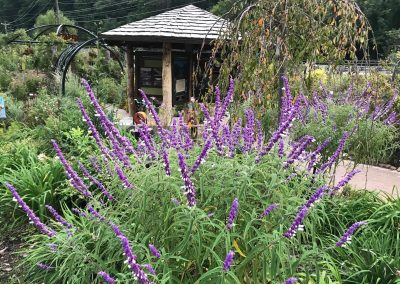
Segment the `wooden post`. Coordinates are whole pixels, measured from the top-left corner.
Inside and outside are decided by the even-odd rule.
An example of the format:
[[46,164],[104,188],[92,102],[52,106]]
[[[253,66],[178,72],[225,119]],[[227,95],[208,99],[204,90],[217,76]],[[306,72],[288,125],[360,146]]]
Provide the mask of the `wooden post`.
[[133,51],[133,46],[129,44],[127,46],[126,52],[127,70],[128,78],[127,87],[128,105],[129,115],[132,117],[134,113],[136,113],[135,96],[134,97],[135,91],[134,72]]
[[163,43],[162,71],[162,83],[163,105],[163,113],[162,117],[164,125],[169,125],[172,118],[172,54],[171,50],[172,48],[171,43]]

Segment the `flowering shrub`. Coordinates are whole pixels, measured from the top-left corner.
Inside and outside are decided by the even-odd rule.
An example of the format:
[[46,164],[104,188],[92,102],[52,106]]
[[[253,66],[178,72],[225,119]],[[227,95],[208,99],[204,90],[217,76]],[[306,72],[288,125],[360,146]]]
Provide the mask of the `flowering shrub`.
[[298,116],[299,120],[294,125],[293,137],[301,137],[305,135],[312,135],[317,141],[316,145],[320,145],[329,139],[325,151],[321,153],[323,161],[328,159],[336,149],[345,133],[349,133],[348,141],[345,146],[344,151],[357,163],[375,164],[389,161],[392,152],[400,146],[395,142],[397,135],[397,127],[400,122],[398,115],[393,109],[395,103],[398,98],[397,90],[388,102],[377,102],[374,93],[369,84],[360,94],[354,90],[352,85],[348,88],[347,93],[335,95],[332,91],[328,91],[321,85],[322,92],[314,92],[312,96],[308,98],[301,94],[299,98],[302,102],[302,108]]
[[[44,234],[33,235],[25,262],[27,280],[32,283],[103,283],[225,283],[293,283],[318,279],[332,283],[341,283],[341,275],[347,276],[347,267],[340,267],[329,255],[338,255],[349,248],[362,250],[362,243],[355,245],[348,242],[352,233],[360,239],[371,231],[369,223],[358,230],[352,227],[346,231],[347,227],[356,222],[365,222],[371,214],[354,214],[331,227],[329,220],[331,214],[318,212],[325,207],[341,204],[346,200],[341,197],[339,189],[349,181],[348,176],[334,187],[324,185],[324,173],[340,155],[350,134],[344,134],[333,155],[323,163],[318,163],[319,153],[306,151],[315,143],[314,137],[304,136],[289,145],[284,141],[301,109],[300,99],[292,100],[288,83],[279,127],[265,143],[263,132],[251,109],[246,110],[246,119],[230,127],[221,121],[233,97],[234,88],[232,79],[225,99],[218,96],[214,118],[203,105],[207,127],[203,134],[203,142],[197,143],[192,142],[187,127],[181,122],[174,122],[170,130],[163,128],[144,93],[142,95],[156,122],[160,142],[156,143],[148,128],[144,125],[137,148],[112,124],[104,113],[86,81],[83,81],[105,136],[98,130],[79,99],[77,103],[102,155],[89,158],[86,164],[80,163],[80,172],[72,167],[57,142],[52,142],[71,184],[86,200],[73,209],[64,208],[61,214],[48,207],[56,221],[44,225],[25,204],[11,184],[6,184],[27,215]],[[308,170],[310,165],[320,164],[315,175]],[[319,226],[327,226],[322,232]],[[319,152],[325,147],[316,147]],[[385,228],[391,231],[393,225]]]

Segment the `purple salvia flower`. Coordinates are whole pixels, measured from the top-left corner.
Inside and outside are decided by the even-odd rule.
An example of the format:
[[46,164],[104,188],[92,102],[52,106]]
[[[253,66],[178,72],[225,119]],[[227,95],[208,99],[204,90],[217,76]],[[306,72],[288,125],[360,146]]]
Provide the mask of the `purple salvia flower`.
[[159,258],[161,257],[161,255],[157,248],[152,244],[147,245],[149,246],[149,249],[151,253],[154,257]]
[[87,214],[80,209],[76,208],[72,208],[71,210],[76,214],[83,217],[87,217]]
[[181,142],[180,139],[180,135],[178,135],[177,128],[177,119],[175,118],[173,118],[171,124],[171,130],[169,134],[171,147],[176,148],[174,149],[179,149],[180,147]]
[[50,251],[50,252],[54,253],[58,251],[58,245],[54,243],[50,243],[52,244],[45,244],[49,247]]
[[139,283],[140,284],[146,284],[151,283],[148,279],[146,274],[145,273],[141,268],[141,267],[136,261],[137,257],[134,254],[130,246],[128,238],[122,233],[120,229],[116,224],[110,223],[111,226],[115,234],[120,240],[123,250],[124,254],[127,259],[127,263],[129,268],[133,271],[134,279],[138,281]]
[[338,147],[335,152],[329,159],[326,163],[325,163],[318,169],[316,173],[318,174],[323,172],[335,162],[338,158],[341,152],[343,151],[345,143],[349,135],[347,131],[345,131],[342,138],[339,143]]
[[56,268],[51,266],[50,266],[46,264],[40,263],[38,263],[37,266],[38,267],[43,270],[50,270]]
[[77,190],[86,197],[91,197],[92,195],[91,193],[78,175],[65,158],[60,148],[55,140],[52,140],[53,145],[57,155],[60,161],[63,166],[66,173],[71,183],[74,187]]
[[344,234],[339,240],[336,244],[336,246],[340,247],[351,241],[351,238],[354,233],[357,229],[363,225],[365,225],[368,223],[365,221],[362,221],[354,223],[351,227],[348,228],[348,229]]
[[91,215],[97,219],[102,222],[106,222],[107,221],[106,218],[101,215],[94,209],[92,205],[89,204],[85,207],[87,207],[88,211]]
[[316,150],[309,155],[309,161],[308,168],[306,168],[310,171],[313,167],[315,164],[317,156],[327,147],[331,140],[330,136],[329,138],[326,139],[322,144],[318,146]]
[[340,181],[339,182],[336,186],[334,186],[330,193],[332,195],[334,195],[337,191],[348,183],[356,174],[361,172],[361,170],[355,169],[350,172]]
[[230,230],[233,228],[233,222],[236,217],[237,216],[239,203],[237,198],[235,198],[232,203],[230,211],[227,222],[227,229]]
[[80,162],[78,162],[79,167],[86,178],[87,178],[100,189],[100,190],[110,201],[113,200],[113,196],[111,194],[100,181],[95,178],[91,175],[89,173],[82,163]]
[[302,138],[305,138],[301,142],[297,144],[289,155],[288,159],[286,160],[284,164],[284,168],[286,168],[290,165],[295,162],[295,160],[299,158],[299,157],[305,150],[309,145],[315,141],[314,137],[310,136],[306,136]]
[[272,204],[265,209],[258,217],[258,219],[261,219],[269,214],[280,205],[275,203],[273,204]]
[[62,224],[65,228],[70,229],[74,228],[73,227],[72,224],[69,223],[60,215],[59,214],[53,207],[49,205],[45,205],[45,206],[49,211],[51,213],[55,220]]
[[223,124],[222,131],[222,137],[221,141],[223,145],[223,147],[228,147],[229,145],[231,136],[230,133],[229,125],[225,124],[224,126]]
[[200,165],[204,163],[210,150],[212,146],[212,140],[210,139],[206,141],[200,154],[194,163],[191,169],[191,174],[195,174],[194,173],[198,168]]
[[155,148],[154,141],[150,133],[149,126],[148,128],[147,124],[143,124],[138,130],[140,135],[140,137],[146,147],[146,153],[148,153],[150,155],[151,159],[155,160],[156,158],[155,151],[156,153]]
[[150,264],[143,264],[142,267],[144,267],[149,273],[150,274],[155,275],[156,273],[152,265]]
[[115,283],[115,279],[113,278],[107,273],[103,271],[99,271],[101,272],[96,273],[100,276],[109,284],[111,284]]
[[77,102],[78,104],[84,120],[88,126],[92,136],[95,140],[101,151],[107,158],[111,158],[111,155],[109,150],[104,144],[95,126],[89,116],[80,98],[77,98]]
[[103,174],[103,172],[99,167],[98,165],[99,161],[95,156],[91,156],[90,155],[89,160],[93,167],[96,171],[97,172],[100,174]]
[[328,186],[324,185],[324,186],[319,187],[314,193],[307,201],[305,204],[306,207],[311,207],[315,205],[320,199],[321,201],[321,199],[328,189]]
[[182,137],[182,141],[184,141],[184,143],[182,143],[182,148],[186,151],[187,151],[193,148],[194,144],[193,140],[191,138],[188,125],[185,124],[181,113],[179,113],[180,132]]
[[234,251],[232,250],[230,250],[227,254],[224,261],[223,266],[223,271],[226,273],[230,268],[233,262],[234,256]]
[[206,141],[210,135],[211,127],[209,125],[211,124],[209,120],[205,119],[203,125],[203,130],[202,135],[203,141]]
[[165,130],[162,126],[161,121],[156,111],[146,95],[143,90],[139,90],[139,92],[143,99],[145,103],[147,108],[151,113],[154,119],[158,129],[162,142],[164,146],[168,146],[167,136],[166,135]]
[[284,155],[284,141],[281,137],[279,140],[278,148],[279,146],[278,151],[278,155],[281,159]]
[[116,164],[115,166],[115,170],[119,179],[121,180],[124,187],[124,188],[129,189],[133,189],[134,187],[129,181],[128,179],[121,169]]
[[112,142],[115,140],[130,152],[134,153],[134,150],[132,145],[129,140],[122,136],[119,131],[108,118],[107,116],[102,109],[95,96],[88,82],[84,79],[82,79],[82,83],[84,86],[90,99],[92,104],[94,107],[96,112],[100,119],[100,123],[102,124],[103,129],[106,133],[108,137],[113,144],[114,147],[115,143]]
[[240,141],[241,133],[242,129],[241,124],[242,123],[241,119],[238,119],[234,126],[231,134],[229,148],[230,152],[230,156],[233,157],[235,153],[235,150]]
[[254,125],[255,127],[254,112],[250,109],[246,109],[248,110],[245,110],[246,121],[246,125],[243,131],[244,148],[243,149],[244,152],[249,152],[251,149],[255,141],[254,134]]
[[386,119],[385,119],[383,123],[386,125],[392,125],[397,119],[397,113],[393,111],[393,113],[392,111]]
[[[135,152],[131,144],[126,138],[122,137],[119,131],[109,119],[102,109],[100,105],[94,95],[87,81],[82,78],[82,82],[92,103],[98,116],[103,129],[105,131],[106,135],[111,143],[113,150],[110,154],[114,157],[117,157],[126,167],[130,168],[132,167],[130,163],[129,159],[125,153],[125,149],[127,149],[131,152]],[[84,115],[85,110],[79,99],[78,99],[78,104],[80,105],[81,111],[84,116],[84,118],[88,123],[91,122],[87,115]],[[104,154],[108,151],[102,147],[101,147],[98,140],[95,140],[101,149]],[[95,130],[94,125],[93,127],[89,124],[91,131]],[[105,156],[108,157],[108,155]]]
[[267,145],[261,150],[256,158],[256,162],[259,162],[264,155],[268,154],[274,145],[282,136],[292,125],[293,120],[294,120],[297,113],[298,113],[299,107],[299,100],[296,100],[296,102],[289,114],[288,118],[286,120],[283,124],[281,124],[277,131],[274,132],[271,137]]
[[17,191],[10,183],[6,182],[5,181],[5,186],[9,189],[13,196],[13,200],[17,202],[21,208],[27,215],[30,221],[31,222],[37,227],[39,231],[46,235],[50,237],[56,236],[56,232],[42,223],[38,217],[37,217],[33,211],[23,200],[20,196]]
[[167,152],[164,147],[163,149],[162,147],[162,155],[164,167],[165,171],[167,176],[171,176],[171,172],[170,165],[169,157]]
[[300,209],[297,214],[293,222],[290,227],[283,235],[287,238],[292,238],[299,230],[303,230],[304,226],[302,223],[307,215],[309,210],[314,204],[320,200],[325,193],[328,188],[327,186],[323,186],[319,188],[318,188],[315,192]]
[[201,109],[204,115],[204,116],[207,120],[208,121],[212,121],[211,116],[207,108],[203,103],[199,103]]
[[289,279],[285,280],[286,281],[282,284],[294,284],[298,282],[298,279],[294,277],[290,277]]
[[397,94],[396,90],[394,95],[384,107],[372,118],[375,120],[376,120],[382,116],[384,116],[387,112],[391,111],[390,110],[393,106],[398,96],[398,92]]
[[214,121],[215,122],[220,121],[225,114],[228,108],[230,103],[233,101],[234,89],[234,82],[232,77],[231,76],[228,89],[227,94],[221,107],[218,111],[216,110]]
[[287,238],[292,238],[299,230],[303,230],[304,226],[303,224],[302,226],[303,221],[306,216],[308,212],[309,208],[305,206],[302,206],[300,210],[298,212],[293,222],[290,227],[283,235]]
[[189,208],[190,207],[192,207],[196,205],[196,192],[188,171],[185,160],[184,156],[180,153],[179,152],[178,157],[180,170],[182,179],[184,182],[185,194],[187,198]]

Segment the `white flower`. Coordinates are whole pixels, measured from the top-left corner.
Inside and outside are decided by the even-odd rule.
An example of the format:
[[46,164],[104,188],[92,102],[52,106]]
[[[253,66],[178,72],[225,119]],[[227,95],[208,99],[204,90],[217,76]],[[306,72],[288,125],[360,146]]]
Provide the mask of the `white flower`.
[[43,161],[47,159],[47,156],[43,153],[41,153],[37,156],[39,161]]

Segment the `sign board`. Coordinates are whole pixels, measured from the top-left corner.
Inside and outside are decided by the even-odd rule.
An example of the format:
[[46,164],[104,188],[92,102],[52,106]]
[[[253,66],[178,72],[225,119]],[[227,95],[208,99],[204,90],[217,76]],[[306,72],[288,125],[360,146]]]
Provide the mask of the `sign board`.
[[5,105],[4,98],[0,96],[0,118],[6,118],[5,107]]

